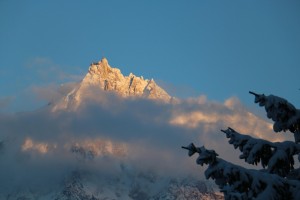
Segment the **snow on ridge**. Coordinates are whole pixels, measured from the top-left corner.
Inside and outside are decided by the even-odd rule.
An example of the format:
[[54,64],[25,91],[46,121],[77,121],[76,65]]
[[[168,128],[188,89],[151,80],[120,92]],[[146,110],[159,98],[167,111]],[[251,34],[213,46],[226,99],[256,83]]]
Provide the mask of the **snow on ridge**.
[[156,100],[163,102],[169,102],[173,99],[166,91],[156,84],[156,82],[152,79],[148,80],[143,78],[143,76],[139,77],[131,73],[127,76],[125,76],[121,73],[120,69],[111,67],[108,62],[106,58],[102,58],[101,61],[91,64],[89,68],[88,72],[81,82],[69,93],[62,99],[58,102],[53,105],[52,111],[63,110],[67,109],[72,110],[76,110],[82,103],[85,99],[102,98],[92,94],[95,90],[104,91],[108,91],[113,92],[121,97],[135,97]]

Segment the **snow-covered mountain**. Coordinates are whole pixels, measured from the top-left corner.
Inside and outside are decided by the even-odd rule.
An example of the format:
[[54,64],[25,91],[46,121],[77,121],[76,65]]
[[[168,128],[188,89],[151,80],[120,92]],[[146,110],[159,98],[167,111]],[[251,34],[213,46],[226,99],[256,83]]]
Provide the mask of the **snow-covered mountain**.
[[0,195],[0,199],[15,200],[31,200],[35,199],[46,200],[126,200],[204,200],[219,200],[223,199],[223,195],[215,192],[211,184],[204,181],[196,180],[193,178],[170,178],[160,177],[150,172],[146,173],[129,171],[123,166],[123,173],[121,176],[103,177],[99,177],[99,175],[84,171],[75,171],[65,178],[55,190],[47,191],[38,191],[29,188],[26,190],[17,189],[5,197]]
[[88,72],[81,82],[74,87],[65,97],[58,102],[54,104],[52,111],[67,109],[73,110],[79,107],[84,100],[91,97],[91,93],[95,92],[104,91],[111,91],[124,98],[129,97],[133,97],[154,99],[160,101],[165,102],[169,102],[173,99],[166,91],[156,84],[156,83],[153,79],[149,80],[142,77],[144,76],[138,77],[131,73],[127,76],[124,76],[118,68],[112,68],[109,64],[106,58],[102,58],[99,62],[91,64],[89,68]]
[[[178,101],[153,81],[136,76],[131,73],[124,77],[120,70],[109,65],[107,59],[103,58],[100,62],[90,64],[88,72],[81,82],[75,85],[63,98],[51,103],[50,110],[44,109],[32,114],[36,120],[48,116],[41,126],[41,130],[36,135],[38,139],[25,137],[20,148],[16,150],[17,162],[46,162],[57,159],[56,164],[61,165],[61,170],[53,170],[64,175],[54,180],[41,180],[47,186],[41,186],[35,183],[23,184],[16,181],[17,187],[5,191],[0,189],[0,199],[15,200],[115,200],[194,200],[201,199],[206,200],[223,199],[223,195],[215,191],[210,183],[191,176],[189,177],[168,172],[168,167],[162,172],[156,169],[146,168],[140,163],[148,160],[156,165],[160,166],[160,161],[146,156],[154,155],[160,158],[160,152],[163,156],[160,160],[167,162],[170,157],[167,153],[159,150],[153,151],[156,147],[148,146],[143,143],[142,137],[133,136],[125,141],[116,138],[116,134],[121,135],[127,133],[126,128],[133,132],[146,131],[145,135],[149,136],[149,131],[144,130],[152,126],[144,126],[143,123],[152,124],[158,115],[166,113],[160,110],[155,116],[148,114],[148,107],[135,104],[147,102],[150,109],[155,105],[155,110],[170,106],[169,102]],[[126,109],[111,116],[111,112],[114,112],[116,106],[115,101],[126,102]],[[85,112],[79,109],[88,102],[96,105],[83,110],[103,113],[101,115],[96,115]],[[123,121],[128,118],[135,123],[126,124],[124,129],[115,129],[114,127],[122,126]],[[111,100],[107,110],[103,110],[103,102]],[[44,167],[37,167],[44,174],[50,172]],[[48,142],[43,140],[45,136],[51,138]],[[28,125],[26,114],[24,114],[25,124]],[[0,146],[0,153],[4,145],[2,140]],[[130,110],[137,109],[137,116]],[[134,128],[139,127],[139,123],[143,124],[138,130]],[[28,158],[19,161],[21,156]],[[126,117],[117,117],[126,113]],[[151,132],[153,138],[158,135]],[[101,121],[97,116],[104,116]],[[104,125],[112,123],[109,128]],[[30,125],[28,131],[30,136],[31,131]],[[106,131],[115,135],[105,134]],[[144,159],[139,159],[140,153]],[[168,142],[162,141],[165,146]],[[177,143],[174,148],[179,148]],[[50,132],[44,129],[48,127]],[[122,100],[131,99],[127,102]],[[154,101],[143,101],[149,99]],[[159,138],[150,142],[160,140]],[[140,114],[145,112],[145,116]],[[59,124],[55,128],[55,123]],[[76,126],[80,122],[81,126]],[[52,138],[48,134],[53,134]],[[30,173],[35,175],[35,171]],[[7,143],[6,147],[11,146]]]
[[56,197],[57,200],[78,200],[82,199],[93,200],[100,200],[104,199],[109,200],[117,199],[128,200],[179,200],[183,199],[192,200],[196,200],[200,199],[205,200],[213,200],[223,199],[222,195],[215,193],[212,186],[203,181],[198,181],[194,179],[165,179],[150,173],[130,173],[123,170],[124,174],[122,177],[115,177],[115,179],[106,180],[105,182],[95,184],[95,179],[89,175],[82,176],[82,174],[75,172],[73,173],[68,182],[65,183],[62,191]]

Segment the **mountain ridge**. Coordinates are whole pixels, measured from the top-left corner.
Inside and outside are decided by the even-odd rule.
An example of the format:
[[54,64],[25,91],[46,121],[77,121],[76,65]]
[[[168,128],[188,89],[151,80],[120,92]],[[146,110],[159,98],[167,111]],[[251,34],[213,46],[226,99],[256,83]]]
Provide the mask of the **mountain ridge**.
[[142,98],[154,100],[166,103],[171,102],[174,98],[172,97],[152,79],[144,79],[143,76],[137,76],[132,73],[130,73],[127,77],[122,74],[120,69],[111,67],[108,62],[107,58],[102,58],[99,62],[93,63],[89,66],[88,72],[82,80],[82,81],[75,86],[67,95],[53,105],[52,111],[63,110],[76,110],[81,104],[85,99],[91,88],[101,91],[105,91],[112,92],[123,98]]

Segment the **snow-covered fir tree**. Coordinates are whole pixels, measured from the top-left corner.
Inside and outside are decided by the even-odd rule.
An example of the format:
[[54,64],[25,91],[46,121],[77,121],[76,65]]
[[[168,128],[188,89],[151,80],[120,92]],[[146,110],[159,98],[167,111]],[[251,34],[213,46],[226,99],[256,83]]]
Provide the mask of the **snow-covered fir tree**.
[[206,179],[212,178],[223,193],[226,200],[230,200],[234,199],[238,200],[255,199],[270,199],[275,200],[280,199],[289,199],[293,200],[300,199],[300,168],[295,168],[294,156],[298,154],[298,160],[300,160],[300,125],[300,110],[295,108],[293,105],[283,98],[272,95],[267,96],[263,94],[258,94],[251,92],[255,97],[255,102],[264,107],[267,113],[267,117],[274,121],[273,129],[275,132],[288,131],[294,134],[295,142],[290,141],[278,142],[271,142],[266,140],[254,138],[250,136],[239,133],[230,127],[225,130],[221,130],[229,140],[229,144],[233,145],[235,149],[239,149],[241,153],[240,159],[244,159],[247,163],[255,165],[260,163],[264,169],[259,170],[249,169],[233,164],[217,157],[219,155],[213,150],[207,150],[204,146],[200,147],[196,147],[193,143],[183,148],[188,150],[189,157],[196,153],[199,154],[196,162],[200,165],[206,164],[208,167],[205,172]]

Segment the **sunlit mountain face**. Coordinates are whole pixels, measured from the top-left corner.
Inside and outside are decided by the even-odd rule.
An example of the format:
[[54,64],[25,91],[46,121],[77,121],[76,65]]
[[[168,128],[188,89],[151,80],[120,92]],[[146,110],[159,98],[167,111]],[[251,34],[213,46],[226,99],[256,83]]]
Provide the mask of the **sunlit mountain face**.
[[262,137],[275,141],[283,138],[273,138],[271,124],[249,112],[236,98],[231,98],[222,103],[211,101],[204,96],[186,99],[180,99],[172,97],[153,80],[133,75],[124,76],[119,69],[110,66],[106,58],[91,64],[85,77],[65,93],[62,98],[53,101],[47,106],[32,112],[5,114],[0,114],[0,174],[1,178],[0,189],[0,199],[156,199],[223,199],[210,182],[204,181],[203,170],[187,157],[185,152],[180,147],[189,143],[194,142],[216,150],[223,158],[234,161],[233,157],[238,157],[233,149],[228,145],[225,137],[219,130],[231,126],[243,133],[247,133],[257,137]]
[[112,68],[105,57],[101,61],[91,64],[89,68],[88,72],[81,82],[77,85],[62,99],[53,106],[53,111],[64,109],[69,109],[73,110],[76,109],[83,103],[87,100],[99,100],[100,95],[96,95],[93,93],[103,91],[112,92],[120,97],[125,98],[131,97],[132,98],[141,98],[155,100],[155,101],[170,102],[172,99],[170,95],[167,92],[157,85],[153,79],[149,80],[142,77],[144,76],[138,77],[131,73],[127,76],[124,76],[118,68]]

